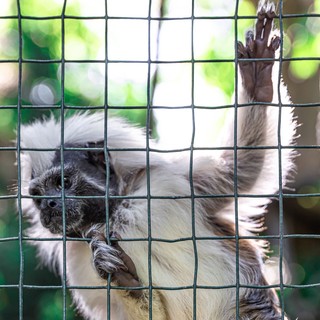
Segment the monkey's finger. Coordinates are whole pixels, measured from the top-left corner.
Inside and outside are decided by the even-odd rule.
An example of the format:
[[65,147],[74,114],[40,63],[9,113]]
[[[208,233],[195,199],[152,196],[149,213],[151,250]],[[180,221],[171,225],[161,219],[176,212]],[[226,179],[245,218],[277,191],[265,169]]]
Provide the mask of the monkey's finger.
[[85,238],[87,243],[89,244],[94,240],[96,240],[103,241],[104,239],[102,235],[96,231],[91,231],[89,232],[83,232],[82,234],[82,238]]
[[272,50],[276,51],[280,46],[281,42],[281,40],[279,36],[274,36],[271,40],[270,46],[269,46]]
[[85,238],[96,238],[102,241],[105,239],[105,235],[103,231],[102,224],[93,224],[95,225],[90,225],[83,230],[82,233],[82,237]]
[[273,19],[275,16],[275,12],[273,11],[268,11],[266,14],[266,22],[264,28],[263,39],[263,41],[266,45],[268,42],[268,41],[273,24]]
[[262,33],[264,28],[264,24],[266,15],[265,8],[263,7],[262,6],[258,13],[258,18],[256,24],[255,31],[256,35],[256,39],[261,39],[262,37]]
[[248,58],[247,48],[243,45],[243,43],[239,41],[237,45],[237,57],[240,58]]
[[246,47],[250,50],[248,51],[253,52],[254,48],[254,34],[252,30],[249,30],[246,34]]

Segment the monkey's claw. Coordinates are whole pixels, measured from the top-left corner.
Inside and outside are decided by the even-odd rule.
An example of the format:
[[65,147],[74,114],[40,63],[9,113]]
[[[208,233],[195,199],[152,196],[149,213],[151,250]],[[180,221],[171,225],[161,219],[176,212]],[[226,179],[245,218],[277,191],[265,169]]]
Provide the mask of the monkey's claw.
[[[274,64],[275,52],[279,47],[281,42],[280,38],[274,34],[270,41],[270,36],[272,32],[273,20],[276,15],[274,5],[266,2],[260,8],[257,15],[257,20],[254,32],[250,30],[246,34],[246,40],[245,45],[239,41],[238,46],[238,54],[240,71],[244,88],[251,99],[255,101],[264,102],[271,102],[273,97],[273,90],[271,77],[273,64]],[[255,59],[251,61],[241,61],[241,59]]]
[[93,254],[93,262],[94,266],[100,277],[104,279],[108,279],[108,275],[118,271],[122,269],[127,269],[123,262],[120,256],[120,252],[113,246],[107,244],[103,233],[96,231],[92,231],[86,236],[93,238],[89,244]]
[[[111,281],[118,285],[118,286],[131,288],[141,286],[136,270],[135,266],[132,260],[124,251],[120,246],[117,241],[113,241],[110,246],[107,243],[103,233],[96,230],[91,232],[86,236],[92,237],[90,245],[93,255],[93,263],[96,270],[101,278],[108,280],[109,273],[111,276]],[[140,297],[143,291],[137,290],[128,290],[130,295],[136,298]],[[114,238],[120,239],[120,237],[116,234],[110,235]]]

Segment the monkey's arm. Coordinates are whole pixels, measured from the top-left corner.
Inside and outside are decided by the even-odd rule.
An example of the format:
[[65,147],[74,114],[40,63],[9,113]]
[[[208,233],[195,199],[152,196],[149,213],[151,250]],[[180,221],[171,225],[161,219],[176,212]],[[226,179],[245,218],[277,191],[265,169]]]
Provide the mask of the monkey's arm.
[[[254,102],[271,103],[273,99],[273,93],[272,70],[274,61],[239,61],[239,67],[242,84],[240,82],[240,103],[249,103]],[[277,132],[268,132],[269,123],[268,114],[268,108],[265,104],[242,107],[238,108],[237,137],[237,146],[242,147],[256,147],[270,145],[274,137],[269,137]],[[255,35],[251,30],[246,34],[246,47],[240,41],[238,44],[238,57],[248,59],[275,59],[275,52],[279,47],[280,43],[280,39],[277,35],[271,39],[269,44],[269,39],[273,21],[275,14],[272,7],[266,12],[263,6],[258,13],[258,19],[256,25]],[[237,152],[237,168],[238,192],[244,192],[250,190],[253,185],[256,181],[264,164],[266,152],[264,150],[250,149],[239,149]],[[226,150],[221,156],[226,162],[228,168],[232,168],[234,174],[234,150]]]
[[[273,92],[272,73],[273,61],[240,61],[239,66],[240,74],[242,83],[239,84],[240,92],[239,91],[240,103],[248,103],[255,102],[270,103],[273,98]],[[237,135],[236,147],[256,147],[269,145],[268,136],[268,132],[267,106],[263,104],[241,107],[238,108]],[[237,183],[238,192],[245,192],[251,189],[258,177],[265,161],[265,151],[254,149],[239,149],[236,151],[232,150],[227,150],[223,152],[222,157],[230,174],[233,181],[235,171],[237,175]],[[280,41],[279,37],[272,38],[269,46],[268,43],[274,12],[270,12],[263,13],[260,11],[258,15],[258,20],[256,26],[256,35],[249,31],[246,36],[246,47],[240,41],[238,44],[238,57],[247,59],[254,58],[275,58],[275,50],[279,47]],[[237,152],[237,170],[234,169],[235,156],[235,152]]]
[[[196,192],[200,194],[206,193],[221,194],[233,194],[235,178],[237,183],[237,192],[242,193],[251,192],[259,181],[261,189],[256,189],[260,193],[275,192],[278,187],[275,177],[278,171],[277,153],[275,149],[278,144],[278,121],[279,108],[265,105],[273,101],[274,85],[278,84],[272,82],[272,71],[274,63],[275,53],[280,44],[280,39],[277,35],[269,39],[275,14],[273,5],[264,5],[259,9],[255,32],[249,31],[246,36],[246,44],[238,43],[239,73],[238,100],[239,104],[255,103],[252,106],[238,106],[236,122],[232,121],[226,146],[230,148],[223,151],[220,158],[213,162],[209,162],[208,159],[199,159],[195,161],[193,176]],[[288,133],[288,144],[292,143],[293,130],[291,109],[287,108],[283,114],[290,125],[287,129]],[[212,205],[217,210],[229,203],[228,198],[217,198]],[[234,136],[235,123],[237,129],[236,142]],[[263,191],[261,188],[262,181],[266,177]],[[270,177],[266,176],[266,170],[270,172]],[[244,59],[254,59],[251,61],[240,61]],[[264,148],[274,146],[273,150]],[[268,179],[273,181],[268,185]],[[268,59],[263,61],[255,59]],[[261,171],[265,170],[262,176]],[[237,166],[235,171],[235,162]]]
[[[117,290],[117,295],[122,298],[122,302],[127,310],[128,319],[136,320],[137,319],[145,320],[149,319],[149,289],[145,290],[133,289],[143,286],[139,278],[134,264],[132,260],[124,251],[117,242],[114,242],[110,245],[108,245],[102,232],[92,228],[85,236],[92,238],[90,245],[93,255],[93,263],[96,270],[102,279],[108,280],[108,275],[111,274],[111,280],[112,284],[121,287],[129,288],[126,290]],[[152,318],[156,320],[167,320],[166,311],[161,299],[160,293],[153,289],[152,294]]]

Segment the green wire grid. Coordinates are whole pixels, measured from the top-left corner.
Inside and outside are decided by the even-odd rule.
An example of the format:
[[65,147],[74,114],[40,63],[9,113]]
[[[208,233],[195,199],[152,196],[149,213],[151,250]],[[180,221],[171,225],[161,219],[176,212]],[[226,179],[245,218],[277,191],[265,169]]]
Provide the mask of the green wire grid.
[[[192,137],[190,147],[172,150],[158,150],[150,147],[149,135],[146,135],[146,148],[138,150],[146,152],[147,195],[142,197],[122,196],[109,196],[109,179],[106,179],[106,199],[146,199],[148,206],[148,237],[139,239],[124,239],[120,241],[148,241],[148,272],[149,284],[136,290],[149,290],[149,318],[152,319],[152,290],[193,290],[193,319],[196,320],[197,289],[213,290],[236,289],[236,319],[240,319],[240,305],[239,296],[240,288],[253,288],[257,289],[280,288],[280,301],[282,309],[282,320],[285,316],[284,293],[285,288],[303,288],[320,287],[320,282],[307,285],[289,285],[284,283],[282,263],[283,259],[283,239],[297,238],[320,239],[320,234],[284,234],[283,225],[283,200],[287,198],[310,197],[320,197],[320,193],[304,194],[284,193],[282,189],[281,154],[281,149],[320,149],[319,145],[285,146],[281,144],[280,128],[282,108],[293,106],[282,103],[280,93],[281,67],[278,77],[279,104],[270,105],[279,108],[278,133],[278,145],[272,149],[278,149],[279,173],[279,193],[254,195],[250,194],[238,194],[237,185],[237,151],[243,149],[271,149],[271,147],[240,147],[236,146],[237,136],[237,115],[238,109],[255,103],[238,105],[237,92],[237,83],[238,73],[235,67],[235,105],[218,105],[215,109],[226,109],[234,108],[234,146],[229,149],[234,151],[235,172],[234,179],[234,193],[223,195],[195,195],[193,185],[193,161],[194,151],[201,150],[224,150],[228,148],[198,148],[194,146],[196,128],[195,123],[195,109],[209,109],[210,107],[195,105],[194,96],[194,71],[196,63],[226,63],[231,62],[238,65],[237,53],[234,59],[221,59],[199,60],[194,57],[194,21],[204,19],[228,19],[234,21],[235,43],[235,53],[237,49],[238,33],[238,21],[242,19],[255,19],[257,16],[238,16],[239,0],[235,2],[235,15],[195,17],[195,1],[192,0],[192,11],[191,16],[176,18],[161,17],[157,18],[151,16],[151,10],[152,0],[149,0],[148,17],[114,17],[108,15],[108,1],[105,0],[105,13],[101,16],[75,16],[66,14],[67,0],[63,2],[61,15],[41,17],[21,15],[20,0],[16,0],[18,15],[2,16],[0,19],[14,19],[18,20],[19,44],[19,59],[1,59],[0,63],[17,63],[19,67],[18,88],[18,105],[1,105],[0,109],[16,109],[18,114],[16,147],[0,147],[0,151],[16,151],[17,155],[18,189],[17,195],[8,195],[0,196],[0,200],[5,199],[16,199],[18,204],[19,220],[19,229],[18,236],[12,237],[0,238],[0,242],[19,241],[20,271],[18,284],[12,284],[0,285],[0,289],[5,288],[17,288],[19,292],[19,320],[23,320],[24,300],[24,289],[35,290],[55,289],[62,290],[63,296],[63,320],[67,320],[67,289],[106,289],[107,319],[110,320],[110,296],[111,290],[126,290],[126,287],[112,286],[109,280],[107,286],[68,286],[66,276],[66,241],[87,241],[88,239],[71,238],[66,236],[65,206],[63,200],[63,221],[64,235],[59,238],[33,238],[24,236],[22,224],[22,211],[21,202],[22,198],[46,198],[22,196],[21,191],[21,152],[26,150],[33,151],[44,151],[61,150],[61,163],[64,163],[64,150],[89,150],[82,148],[68,148],[64,146],[64,122],[65,110],[71,109],[84,110],[92,110],[97,109],[105,111],[105,140],[103,149],[99,148],[88,148],[94,150],[103,150],[108,163],[108,151],[134,151],[138,149],[111,149],[107,148],[108,111],[122,108],[108,105],[108,81],[105,81],[104,105],[86,107],[73,105],[65,106],[65,63],[104,63],[106,78],[108,74],[108,63],[142,63],[148,65],[147,82],[147,106],[130,106],[132,110],[143,109],[147,110],[146,132],[151,129],[152,109],[192,109]],[[257,286],[253,285],[241,285],[239,277],[239,243],[240,239],[275,239],[279,241],[280,253],[279,271],[280,275],[280,283],[276,285]],[[172,243],[181,241],[192,241],[194,253],[194,282],[188,286],[176,287],[154,286],[152,282],[152,274],[151,251],[153,242],[163,242]],[[231,239],[236,241],[236,281],[235,285],[219,286],[205,286],[197,284],[198,268],[197,240],[211,240],[220,241]],[[152,196],[150,190],[150,152],[159,152],[164,153],[190,151],[189,177],[190,183],[190,196],[166,196],[160,197]],[[24,285],[24,264],[23,243],[30,240],[37,241],[63,241],[63,256],[62,285]],[[165,64],[191,63],[192,69],[192,82],[191,105],[171,107],[163,106],[154,106],[152,101],[151,68],[152,64]],[[61,63],[61,105],[51,105],[35,106],[24,105],[22,101],[22,65],[29,63],[37,63],[42,64]],[[117,19],[144,20],[148,21],[148,59],[144,61],[128,60],[114,60],[108,59],[108,36],[107,21]],[[65,59],[65,20],[93,20],[95,19],[105,20],[105,59],[95,60],[75,60]],[[172,20],[191,20],[191,60],[164,61],[151,59],[151,21],[168,21]],[[192,233],[191,237],[169,240],[153,237],[151,231],[151,199],[189,199],[191,203]],[[26,149],[21,147],[21,114],[23,109],[60,109],[61,121],[61,145],[56,149]],[[235,203],[235,236],[228,236],[196,237],[195,222],[195,199],[199,198],[232,197]],[[254,198],[271,197],[279,200],[279,233],[274,235],[256,236],[239,236],[238,200],[242,197],[250,197]],[[22,20],[61,20],[61,59],[23,59],[22,54]],[[283,19],[312,17],[320,18],[320,14],[283,14],[283,0],[279,1],[279,24],[281,36],[283,37]],[[281,43],[281,52],[279,60],[280,66],[286,61],[298,61],[313,60],[320,61],[320,57],[282,58],[283,46]],[[86,197],[66,197],[63,187],[64,181],[64,170],[62,165],[62,199]],[[320,107],[315,103],[293,104],[298,107]],[[108,244],[110,240],[108,222],[106,236]],[[109,221],[109,209],[106,205],[106,221]]]

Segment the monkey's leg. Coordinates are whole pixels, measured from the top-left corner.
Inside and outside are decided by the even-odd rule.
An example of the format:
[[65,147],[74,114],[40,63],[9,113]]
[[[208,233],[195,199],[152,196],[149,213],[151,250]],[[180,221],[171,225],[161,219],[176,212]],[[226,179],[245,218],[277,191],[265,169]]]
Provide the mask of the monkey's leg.
[[[111,281],[118,286],[130,288],[127,290],[119,290],[118,293],[122,298],[123,302],[126,306],[129,319],[136,320],[140,320],[149,319],[149,291],[145,290],[129,289],[132,288],[142,287],[134,264],[132,260],[124,251],[117,242],[113,242],[112,245],[108,245],[104,236],[101,232],[95,231],[91,231],[92,239],[90,244],[93,254],[93,260],[94,266],[101,278],[108,280],[108,275],[111,274]],[[152,303],[152,318],[158,320],[166,320],[166,314],[164,306],[161,300],[161,296],[157,291],[153,290]]]

